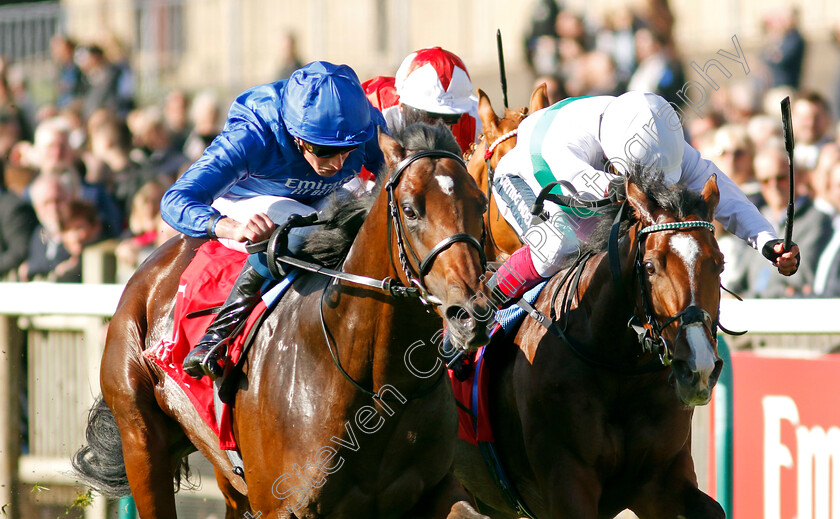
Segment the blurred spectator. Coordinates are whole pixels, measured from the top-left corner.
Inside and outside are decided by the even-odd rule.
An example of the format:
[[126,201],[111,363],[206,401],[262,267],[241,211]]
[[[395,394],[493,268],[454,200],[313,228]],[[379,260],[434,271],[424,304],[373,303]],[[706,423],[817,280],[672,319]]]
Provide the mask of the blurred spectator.
[[[698,150],[703,146],[702,142],[707,139],[712,141],[717,130],[723,125],[725,121],[721,113],[716,111],[710,111],[703,117],[688,117],[688,120],[683,123],[688,132],[690,144]],[[713,152],[708,158],[715,161]]]
[[676,95],[685,82],[681,64],[675,60],[671,58],[665,40],[649,29],[643,28],[636,31],[636,52],[639,65],[631,77],[627,89],[631,91],[640,91],[656,93],[672,103],[680,104],[683,102]]
[[189,161],[181,150],[173,146],[171,133],[168,129],[161,111],[157,109],[151,108],[144,111],[146,118],[145,124],[142,128],[142,133],[135,135],[139,142],[147,151],[148,155],[142,165],[148,176],[142,178],[144,182],[163,176],[166,182],[172,182],[178,177],[182,167]]
[[119,262],[124,266],[133,270],[156,248],[158,241],[158,220],[160,216],[160,201],[167,187],[155,181],[151,181],[142,186],[135,195],[132,201],[128,227],[116,249],[116,255]]
[[70,126],[64,117],[55,117],[41,122],[36,129],[32,148],[27,160],[28,164],[37,168],[41,174],[55,176],[68,173],[79,176],[75,153],[70,145]]
[[101,47],[93,45],[79,52],[79,61],[88,86],[83,99],[82,114],[85,118],[89,117],[94,111],[100,108],[104,108],[114,111],[120,110],[120,102],[118,90],[118,83],[119,79],[118,72],[106,58]]
[[621,5],[613,7],[606,15],[604,28],[595,35],[596,41],[595,46],[598,50],[608,53],[612,58],[615,65],[617,81],[623,84],[627,84],[636,67],[635,32],[639,25],[639,21],[629,6]]
[[757,149],[764,147],[765,144],[772,139],[779,139],[783,138],[783,129],[780,117],[775,117],[764,114],[758,114],[750,118],[746,128],[749,139]]
[[726,124],[716,131],[714,141],[714,150],[717,157],[713,160],[726,175],[736,183],[747,196],[753,204],[760,207],[763,201],[759,184],[755,177],[753,169],[754,148],[752,143],[749,139],[746,129],[741,125],[733,124]]
[[80,103],[85,91],[84,77],[81,70],[74,60],[76,49],[76,43],[65,35],[57,34],[50,39],[50,48],[52,60],[56,68],[56,94],[55,107],[62,108]]
[[135,85],[134,74],[131,67],[129,56],[125,46],[118,36],[114,32],[109,32],[106,37],[103,43],[103,50],[107,61],[115,72],[116,82],[117,112],[119,116],[124,118],[131,109],[135,108]]
[[64,249],[61,239],[61,222],[67,218],[73,191],[66,181],[55,176],[41,175],[34,180],[29,191],[33,207],[37,216],[39,224],[30,235],[27,259],[18,270],[20,280],[28,281],[40,276],[44,276],[50,272],[60,263],[70,257],[69,253]]
[[742,80],[733,83],[728,89],[721,89],[726,92],[725,103],[723,107],[724,115],[728,122],[741,124],[745,125],[749,122],[750,118],[760,112],[761,106],[762,92],[757,82],[749,80]]
[[15,273],[19,267],[27,259],[29,239],[38,223],[37,218],[32,207],[15,193],[7,189],[5,181],[4,163],[0,161],[0,210],[0,278],[4,278],[11,273]]
[[221,131],[222,119],[222,114],[217,96],[210,91],[206,91],[197,95],[193,101],[190,111],[190,115],[192,130],[187,137],[183,150],[189,162],[193,162],[199,158],[207,147]]
[[586,81],[585,64],[583,60],[587,50],[591,47],[586,29],[582,17],[569,10],[562,10],[558,15],[556,21],[557,38],[556,43],[558,64],[554,67],[555,72],[564,82],[564,86],[568,94],[573,96],[584,95],[586,91]]
[[605,52],[597,51],[592,51],[584,55],[582,59],[583,75],[586,95],[611,95],[616,96],[624,93],[624,90],[618,82],[615,65],[611,56]]
[[46,281],[65,282],[82,282],[82,261],[81,256],[83,248],[100,240],[102,227],[96,207],[88,202],[78,200],[70,201],[66,218],[61,222],[60,231],[62,248],[67,252],[68,258],[62,261],[46,274]]
[[834,209],[834,215],[832,219],[832,233],[831,237],[821,254],[816,269],[814,285],[814,294],[821,297],[840,298],[840,161],[836,161],[827,174],[827,191],[828,201]]
[[164,103],[163,114],[166,126],[170,135],[172,148],[183,149],[187,137],[191,130],[189,117],[190,101],[186,93],[178,88],[169,92]]
[[793,102],[791,108],[791,115],[796,147],[794,157],[796,167],[809,171],[813,170],[816,166],[821,147],[832,140],[829,132],[831,128],[831,116],[827,101],[820,95],[815,92],[809,92],[796,98]]
[[20,124],[18,115],[12,107],[0,106],[0,161],[8,160],[14,145],[23,139],[23,132]]
[[5,163],[5,188],[15,194],[19,197],[26,200],[28,196],[27,192],[31,183],[37,175],[37,170],[33,168],[17,164]]
[[279,43],[278,62],[278,67],[276,77],[271,80],[274,81],[281,79],[287,79],[296,70],[304,65],[298,54],[295,34],[288,32],[281,35]]
[[557,35],[555,29],[555,21],[560,11],[558,4],[555,0],[533,0],[530,10],[529,28],[525,37],[525,54],[528,65],[536,75],[554,74],[553,66],[548,69],[540,63],[546,61],[545,52],[550,54],[548,61],[552,63],[556,60],[555,55],[556,48],[554,41]]
[[831,178],[831,172],[835,165],[840,162],[840,146],[834,143],[828,143],[821,149],[817,165],[809,176],[810,190],[813,194],[814,204],[821,211],[833,217],[837,212],[830,193]]
[[786,85],[798,90],[800,86],[802,66],[806,47],[805,41],[798,29],[798,13],[793,6],[784,6],[777,11],[768,14],[764,20],[765,36],[766,40],[760,56],[769,69],[771,76],[772,86]]
[[762,101],[762,111],[766,114],[776,117],[780,119],[780,108],[782,100],[787,97],[794,99],[797,92],[792,87],[783,85],[768,89],[763,96]]
[[[794,216],[795,240],[801,249],[801,263],[797,275],[788,277],[782,276],[758,253],[749,257],[746,273],[734,283],[732,288],[746,297],[757,297],[766,298],[808,295],[812,293],[815,272],[820,253],[824,248],[831,236],[831,218],[815,208],[811,199],[806,196],[800,196],[796,199]],[[757,152],[754,162],[755,174],[761,185],[761,192],[766,204],[761,211],[767,220],[775,225],[778,235],[783,235],[786,219],[789,183],[788,158],[782,141],[773,141]]]
[[82,199],[91,203],[98,209],[106,237],[116,236],[121,230],[123,223],[123,212],[102,185],[88,183],[82,178],[77,158],[69,144],[69,127],[63,118],[53,118],[41,123],[36,130],[31,156],[31,162],[39,171],[39,176],[60,177],[71,190],[70,196],[74,199]]
[[18,114],[19,123],[21,127],[22,137],[28,139],[32,139],[32,129],[34,128],[36,119],[36,107],[31,94],[31,89],[27,83],[24,66],[19,63],[9,63],[6,68],[6,80],[9,94],[11,95],[11,102]]
[[95,126],[91,130],[89,139],[90,149],[86,162],[89,175],[95,168],[102,171],[99,176],[100,182],[113,197],[123,214],[128,214],[132,197],[144,181],[140,172],[141,166],[130,158],[131,138],[127,125],[120,119],[112,117]]

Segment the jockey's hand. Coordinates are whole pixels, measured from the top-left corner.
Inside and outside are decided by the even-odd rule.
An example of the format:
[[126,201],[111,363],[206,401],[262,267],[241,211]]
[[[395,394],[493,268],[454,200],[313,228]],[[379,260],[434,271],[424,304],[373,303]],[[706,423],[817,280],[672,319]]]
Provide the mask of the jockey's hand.
[[782,239],[775,239],[767,242],[762,249],[762,254],[776,266],[780,274],[787,276],[794,274],[798,270],[800,263],[800,251],[798,245],[791,241],[791,250],[784,252],[783,249],[784,244]]
[[264,213],[259,213],[251,216],[247,222],[241,223],[231,218],[225,217],[219,220],[216,225],[215,232],[217,237],[231,239],[238,242],[244,242],[256,243],[268,239],[277,225]]

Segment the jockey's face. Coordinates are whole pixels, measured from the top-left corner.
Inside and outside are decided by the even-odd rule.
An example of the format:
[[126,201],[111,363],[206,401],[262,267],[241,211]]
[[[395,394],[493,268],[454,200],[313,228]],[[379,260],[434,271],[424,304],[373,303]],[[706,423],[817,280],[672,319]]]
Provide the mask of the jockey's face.
[[316,155],[305,142],[296,138],[300,150],[306,160],[317,174],[324,177],[331,177],[339,171],[352,150],[340,151],[333,155],[324,157]]

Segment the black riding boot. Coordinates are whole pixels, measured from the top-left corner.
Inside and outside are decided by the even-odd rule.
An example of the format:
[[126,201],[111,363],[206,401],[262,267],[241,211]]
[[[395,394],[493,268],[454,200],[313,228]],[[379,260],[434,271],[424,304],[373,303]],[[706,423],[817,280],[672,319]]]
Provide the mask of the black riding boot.
[[260,288],[266,280],[250,264],[246,262],[222,308],[209,326],[205,334],[183,362],[184,371],[194,378],[201,379],[206,373],[212,380],[220,377],[224,371],[223,365],[219,363],[224,359],[223,345],[210,352],[219,343],[226,341],[239,324],[247,318],[260,299]]

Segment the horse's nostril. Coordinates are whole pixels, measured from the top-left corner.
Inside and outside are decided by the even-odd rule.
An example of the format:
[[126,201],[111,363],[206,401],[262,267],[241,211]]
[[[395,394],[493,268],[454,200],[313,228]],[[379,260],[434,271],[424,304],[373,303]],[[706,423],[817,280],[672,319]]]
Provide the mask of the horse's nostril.
[[475,320],[463,306],[457,305],[451,305],[446,308],[445,313],[446,318],[450,323],[454,323],[466,330],[473,330],[475,327]]
[[686,386],[692,386],[699,378],[699,374],[691,370],[687,362],[678,360],[672,361],[672,370],[680,384]]

